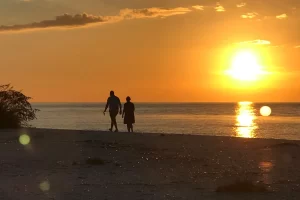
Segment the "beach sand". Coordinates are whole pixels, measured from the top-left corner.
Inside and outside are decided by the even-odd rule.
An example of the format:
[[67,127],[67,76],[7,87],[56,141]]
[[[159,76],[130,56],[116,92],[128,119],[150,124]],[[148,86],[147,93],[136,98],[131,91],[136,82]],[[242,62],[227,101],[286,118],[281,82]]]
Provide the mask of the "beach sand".
[[[94,131],[56,130],[30,129],[14,130],[0,131],[1,176],[0,183],[0,199],[18,199],[22,200],[63,199],[82,200],[95,199],[299,199],[300,195],[300,141],[292,141],[268,139],[253,139],[204,136],[125,133],[114,133]],[[238,180],[248,180],[263,186],[269,191],[257,193],[229,193],[215,192],[218,187],[236,182]],[[28,134],[31,140],[29,144],[24,146],[19,141],[20,134]],[[98,163],[87,163],[87,159],[97,159]]]

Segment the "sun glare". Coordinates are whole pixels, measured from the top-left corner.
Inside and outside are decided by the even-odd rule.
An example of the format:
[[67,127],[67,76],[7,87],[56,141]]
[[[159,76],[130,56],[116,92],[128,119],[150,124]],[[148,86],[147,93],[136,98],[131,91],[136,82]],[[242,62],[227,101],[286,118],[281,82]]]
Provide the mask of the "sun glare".
[[259,65],[257,57],[253,52],[249,51],[241,51],[237,53],[236,53],[233,58],[232,60],[231,67],[227,72],[230,76],[236,79],[243,81],[252,81],[257,80],[259,76],[263,73],[262,67]]
[[256,137],[256,135],[255,131],[257,128],[255,121],[256,118],[254,110],[253,103],[251,102],[239,102],[236,109],[236,126],[235,130],[236,134],[237,137],[252,138]]

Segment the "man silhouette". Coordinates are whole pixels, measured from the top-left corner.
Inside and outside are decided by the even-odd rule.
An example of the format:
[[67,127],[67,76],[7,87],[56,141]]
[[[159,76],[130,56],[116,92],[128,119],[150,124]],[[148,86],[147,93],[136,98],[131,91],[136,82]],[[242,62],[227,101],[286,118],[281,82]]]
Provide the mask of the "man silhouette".
[[114,91],[110,91],[110,96],[107,100],[107,103],[105,107],[104,114],[105,116],[105,113],[108,107],[109,107],[109,111],[111,120],[111,128],[108,130],[112,131],[113,130],[113,126],[115,126],[115,132],[118,132],[117,122],[116,121],[116,117],[119,112],[120,116],[122,113],[122,106],[120,100],[116,95],[115,97]]

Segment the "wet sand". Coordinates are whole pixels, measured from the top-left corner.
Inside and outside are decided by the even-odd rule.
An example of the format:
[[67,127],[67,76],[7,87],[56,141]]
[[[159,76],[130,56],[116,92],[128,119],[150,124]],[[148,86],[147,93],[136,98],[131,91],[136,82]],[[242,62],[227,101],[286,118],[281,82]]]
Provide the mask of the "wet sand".
[[[178,135],[115,133],[90,131],[28,129],[18,131],[14,130],[0,131],[1,176],[0,183],[0,199],[40,199],[70,199],[74,200],[101,199],[300,199],[300,141],[275,140],[271,139],[253,139],[222,137]],[[266,188],[268,192],[254,193],[220,193],[215,191],[218,187],[236,182],[238,180],[247,180]],[[23,145],[19,143],[19,136],[22,132],[28,134],[31,139],[29,145]],[[96,159],[97,163],[87,163],[87,159]]]

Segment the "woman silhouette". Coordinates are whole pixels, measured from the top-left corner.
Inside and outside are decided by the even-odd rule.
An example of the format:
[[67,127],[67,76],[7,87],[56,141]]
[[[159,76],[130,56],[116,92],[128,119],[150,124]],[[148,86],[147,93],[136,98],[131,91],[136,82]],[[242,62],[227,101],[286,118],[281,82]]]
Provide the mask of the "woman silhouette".
[[130,103],[131,99],[128,95],[128,97],[126,99],[127,102],[124,105],[124,107],[122,117],[124,117],[124,124],[128,124],[127,125],[128,132],[133,132],[133,125],[135,122],[135,114],[134,116],[135,107],[133,103],[131,101]]

